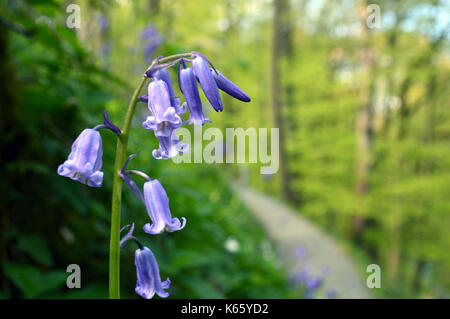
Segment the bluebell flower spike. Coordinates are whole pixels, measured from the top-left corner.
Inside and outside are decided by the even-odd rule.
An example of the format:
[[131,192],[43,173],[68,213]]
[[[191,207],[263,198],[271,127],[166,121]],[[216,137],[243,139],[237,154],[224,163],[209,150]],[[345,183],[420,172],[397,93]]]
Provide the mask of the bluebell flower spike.
[[101,187],[103,179],[103,172],[101,171],[103,150],[102,147],[102,141],[100,133],[95,129],[84,129],[74,142],[70,153],[67,160],[57,168],[57,173],[61,176],[67,177],[92,187]]
[[150,60],[152,57],[154,52],[161,43],[162,39],[161,35],[158,32],[157,28],[151,23],[150,23],[141,31],[140,38],[141,41],[144,45],[144,56],[146,61]]
[[164,290],[169,288],[171,283],[169,277],[165,281],[161,281],[160,273],[158,264],[154,255],[151,250],[147,247],[143,247],[143,249],[137,249],[135,252],[135,262],[137,273],[137,281],[135,291],[137,294],[146,299],[151,299],[156,293],[159,297],[164,298],[168,297],[170,294]]
[[158,180],[155,179],[144,183],[144,196],[146,209],[153,224],[148,223],[144,225],[143,230],[147,233],[152,235],[161,233],[165,230],[172,232],[180,230],[184,228],[186,224],[186,219],[182,216],[181,221],[177,218],[172,218],[169,206],[169,199],[166,192],[161,184]]

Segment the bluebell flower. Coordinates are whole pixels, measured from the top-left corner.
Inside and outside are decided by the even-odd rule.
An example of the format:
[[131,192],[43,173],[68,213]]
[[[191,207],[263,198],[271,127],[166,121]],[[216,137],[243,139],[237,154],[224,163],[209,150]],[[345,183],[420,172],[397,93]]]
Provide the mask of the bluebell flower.
[[108,31],[109,27],[109,21],[107,17],[107,16],[101,14],[98,19],[98,24],[100,28],[100,32],[104,34],[105,33]]
[[67,160],[58,167],[57,171],[59,175],[71,178],[92,187],[102,187],[103,173],[100,171],[102,166],[102,157],[103,153],[102,146],[102,141],[100,133],[95,129],[84,129],[74,142],[72,146],[71,152]]
[[181,153],[185,153],[189,151],[189,145],[185,143],[181,143],[177,135],[176,134],[176,130],[165,128],[155,130],[155,135],[159,141],[159,148],[154,150],[153,150],[152,154],[155,159],[168,159],[173,157]]
[[154,40],[150,40],[144,47],[144,57],[146,61],[150,61],[152,58],[156,49],[157,49],[160,43],[159,40],[160,42],[159,38],[155,38]]
[[140,38],[143,40],[152,38],[158,35],[158,33],[157,29],[155,25],[151,23],[150,23],[141,31],[140,36]]
[[197,53],[194,58],[192,62],[193,69],[195,74],[206,97],[211,104],[214,109],[218,112],[223,110],[223,106],[218,87],[214,78],[210,71],[209,65],[207,60],[201,55]]
[[322,274],[318,276],[312,276],[309,270],[310,268],[307,264],[305,267],[301,269],[298,273],[294,274],[293,278],[295,282],[301,284],[305,289],[305,298],[310,299],[310,298],[314,298],[314,296],[317,290],[323,285],[324,279],[323,274]]
[[188,145],[180,142],[176,134],[175,130],[182,125],[182,121],[178,114],[182,113],[186,110],[185,106],[179,107],[173,107],[170,102],[169,91],[164,81],[156,79],[150,83],[147,97],[143,96],[142,95],[141,100],[147,99],[149,109],[153,113],[142,124],[144,128],[153,130],[155,135],[159,140],[160,144],[158,149],[155,149],[152,153],[156,159],[166,159],[171,158],[181,153],[188,152]]
[[170,100],[171,106],[177,109],[180,104],[180,98],[176,96],[173,88],[168,70],[164,68],[158,70],[150,75],[156,79],[164,81],[167,87],[170,98]]
[[221,73],[216,69],[211,68],[210,71],[219,89],[220,89],[228,94],[233,97],[241,101],[246,102],[250,102],[251,100],[249,96],[241,89],[235,84],[227,78]]
[[[145,205],[149,215],[153,224],[148,223],[144,227],[144,231],[151,234],[156,234],[160,233],[165,229],[171,232],[183,229],[187,221],[184,217],[181,218],[182,222],[177,218],[172,218],[169,206],[169,199],[164,189],[158,180],[153,180],[143,172],[135,170],[128,170],[126,169],[130,161],[139,154],[131,154],[124,164],[120,172],[120,175],[127,184]],[[140,176],[146,179],[148,181],[144,185],[142,193],[134,181],[131,176],[132,174]],[[132,236],[132,230],[130,234]]]
[[322,285],[323,281],[321,277],[311,277],[306,280],[305,284],[307,291],[312,292],[316,290]]
[[104,42],[101,47],[101,54],[106,57],[108,57],[110,54],[112,50],[111,43],[112,42],[106,41],[108,42]]
[[171,133],[171,129],[179,128],[182,124],[182,120],[177,113],[179,110],[171,106],[170,98],[167,86],[163,80],[154,80],[149,84],[148,91],[148,107],[152,114],[152,116],[147,117],[146,121],[143,122],[143,127],[147,129],[151,129],[155,131],[155,135],[167,136]]
[[293,275],[293,279],[296,283],[300,283],[302,284],[306,282],[306,281],[309,277],[308,267],[304,267],[306,268],[302,268],[299,272],[297,272]]
[[202,105],[200,97],[198,90],[197,84],[192,68],[188,68],[182,69],[180,67],[179,72],[180,89],[185,97],[187,106],[190,112],[190,117],[187,123],[190,124],[200,124],[202,125],[206,122],[212,122],[204,116],[202,109]]
[[295,249],[295,256],[298,258],[303,258],[307,256],[308,254],[308,250],[304,247],[303,247],[300,246]]
[[146,60],[150,60],[153,56],[154,52],[161,43],[162,39],[158,32],[157,28],[152,24],[148,24],[146,28],[143,29],[140,35],[141,41],[145,42],[144,43],[144,56]]
[[93,187],[102,187],[103,174],[100,170],[102,166],[102,157],[103,153],[101,136],[98,130],[103,129],[108,129],[118,135],[121,135],[121,130],[110,119],[108,111],[104,110],[103,113],[104,120],[103,124],[98,125],[91,129],[84,129],[72,145],[71,153],[66,161],[58,167],[57,172],[59,175],[67,177]]
[[162,298],[165,298],[169,296],[169,293],[164,290],[169,288],[171,283],[169,277],[165,281],[161,281],[160,273],[158,264],[154,255],[151,250],[147,247],[143,247],[143,249],[137,249],[135,252],[135,262],[137,273],[137,281],[135,291],[136,293],[146,299],[151,299],[155,293]]
[[177,218],[172,218],[169,206],[169,199],[166,192],[160,182],[157,179],[148,181],[144,185],[144,198],[146,209],[153,224],[148,223],[144,225],[143,229],[146,233],[153,234],[158,234],[164,231],[164,229],[170,232],[178,231],[184,228],[187,220],[182,216],[181,221]]

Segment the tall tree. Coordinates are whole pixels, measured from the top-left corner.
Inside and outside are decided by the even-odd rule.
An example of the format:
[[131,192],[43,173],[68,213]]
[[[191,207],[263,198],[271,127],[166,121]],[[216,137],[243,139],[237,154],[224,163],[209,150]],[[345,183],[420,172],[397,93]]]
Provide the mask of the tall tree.
[[290,189],[290,177],[287,165],[286,134],[286,130],[284,127],[284,121],[283,114],[286,98],[284,100],[282,94],[286,89],[289,96],[293,89],[288,87],[284,89],[281,80],[283,77],[282,62],[288,59],[292,51],[291,39],[289,35],[291,28],[289,16],[290,10],[289,0],[274,0],[273,28],[272,51],[271,78],[271,100],[274,124],[279,130],[280,145],[279,146],[279,167],[281,174],[281,190],[284,197],[291,199],[295,198]]
[[[358,6],[360,21],[360,28],[359,39],[362,47],[360,52],[361,66],[360,97],[361,106],[358,112],[356,122],[357,153],[356,160],[356,192],[358,201],[363,201],[365,196],[368,191],[368,178],[370,170],[370,166],[372,139],[372,108],[371,101],[372,89],[373,61],[374,53],[370,46],[370,34],[367,25],[368,12],[367,10],[368,4],[367,0],[359,0]],[[361,212],[356,212],[352,220],[352,235],[357,242],[360,242],[365,222]]]

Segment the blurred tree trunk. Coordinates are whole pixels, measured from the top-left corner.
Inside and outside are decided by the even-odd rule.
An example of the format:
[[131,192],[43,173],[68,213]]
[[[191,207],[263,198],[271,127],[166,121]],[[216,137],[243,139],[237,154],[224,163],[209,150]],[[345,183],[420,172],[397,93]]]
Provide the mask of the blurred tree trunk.
[[434,133],[435,111],[436,86],[437,84],[436,77],[436,73],[430,74],[429,79],[427,86],[427,100],[429,103],[425,118],[423,137],[423,142],[427,144],[433,142],[434,138]]
[[[359,12],[361,30],[359,38],[362,45],[361,56],[362,73],[360,85],[360,95],[361,107],[357,114],[356,123],[357,152],[356,159],[356,193],[358,202],[364,201],[367,192],[369,187],[368,182],[368,178],[370,170],[370,166],[372,139],[372,108],[371,104],[372,86],[373,52],[370,47],[368,28],[366,24],[367,18],[367,10],[368,2],[365,0],[360,0],[358,8]],[[351,232],[356,243],[361,243],[361,238],[365,224],[365,220],[361,211],[357,211],[352,218]]]
[[[426,113],[424,126],[423,139],[424,143],[432,143],[434,139],[435,112],[436,106],[436,101],[438,92],[437,89],[437,78],[436,71],[429,73],[428,80],[426,98],[428,102],[428,107]],[[442,32],[442,33],[431,42],[430,47],[426,54],[424,58],[424,65],[431,65],[434,56],[441,52],[441,48],[447,38],[448,33],[450,30],[450,24],[448,24],[446,28]]]
[[[283,115],[285,107],[282,97],[283,89],[283,84],[281,80],[283,78],[282,63],[285,60],[289,60],[292,46],[289,34],[291,27],[289,16],[290,12],[289,0],[274,0],[273,30],[272,51],[271,78],[271,99],[273,118],[274,123],[276,128],[279,128],[279,136],[280,140],[279,147],[279,167],[281,174],[281,190],[284,197],[291,200],[295,200],[296,196],[291,192],[290,185],[290,177],[287,167],[286,132],[285,120]],[[284,89],[288,91],[288,96],[291,95],[292,88],[287,87]]]
[[[16,90],[17,86],[14,65],[10,59],[8,54],[9,44],[9,33],[5,25],[0,20],[0,74],[7,75],[0,77],[0,124],[3,131],[0,137],[0,152],[2,156],[0,163],[0,169],[2,173],[7,172],[7,167],[19,159],[24,140],[24,135],[19,128],[24,127],[20,118],[17,102]],[[11,174],[4,174],[0,188],[0,205],[4,210],[1,215],[0,224],[0,233],[3,234],[10,230],[11,225],[10,220],[10,213],[14,213],[7,208],[11,206],[11,198],[7,196],[11,193],[10,189],[14,183],[10,178]],[[9,295],[11,288],[0,263],[0,273],[1,291]],[[0,236],[0,260],[7,261],[7,250],[8,246],[6,236]]]
[[[295,53],[295,49],[293,43],[293,38],[294,26],[291,13],[291,7],[286,8],[286,16],[283,27],[284,53],[285,61],[284,68],[288,73],[292,66],[296,58]],[[284,107],[284,111],[289,113],[293,111],[295,106],[295,97],[296,83],[292,81],[286,81],[284,85],[285,100]],[[285,192],[287,198],[297,204],[299,204],[301,200],[301,195],[298,191],[294,191],[291,187],[292,180],[300,177],[295,173],[293,171],[286,168],[286,188]],[[296,122],[291,116],[287,116],[284,120],[285,125],[279,128],[284,130],[283,134],[285,138],[285,149],[286,147],[289,132],[294,132],[299,129],[297,120]],[[288,155],[288,151],[286,150],[286,155],[285,162],[287,163],[291,160]]]
[[149,6],[149,10],[152,15],[157,15],[159,13],[160,9],[160,0],[149,0],[148,4]]
[[[398,87],[396,81],[396,77],[398,70],[397,66],[399,61],[399,56],[395,53],[399,51],[398,45],[399,43],[399,39],[401,32],[401,27],[406,17],[406,11],[399,9],[401,10],[393,10],[394,26],[393,24],[392,30],[389,31],[386,36],[387,49],[389,49],[392,53],[390,56],[391,60],[388,74],[386,78],[387,86],[387,93],[386,97],[397,96],[398,91]],[[394,113],[389,106],[384,110],[385,114],[383,116],[383,122],[378,133],[379,135],[383,135],[384,138],[388,138],[388,132],[391,126],[392,119],[395,115],[395,111]]]
[[[437,92],[436,87],[437,84],[436,71],[430,72],[426,84],[426,99],[427,103],[416,106],[410,104],[407,99],[408,93],[415,82],[416,70],[424,69],[432,65],[433,57],[440,52],[440,49],[446,38],[448,28],[444,28],[443,32],[432,40],[428,48],[418,54],[408,68],[408,73],[402,84],[400,92],[400,96],[402,103],[399,114],[399,124],[398,133],[396,139],[400,140],[408,134],[408,124],[411,116],[418,107],[425,107],[424,126],[422,134],[422,143],[427,144],[432,143],[434,139],[435,101]],[[419,284],[421,275],[423,260],[423,256],[419,256],[417,262],[419,265],[412,281],[412,289],[420,289]],[[391,250],[388,254],[387,259],[388,261],[394,258],[399,259],[400,249],[396,247],[400,246],[400,237],[396,236],[398,240],[393,242],[391,246]],[[414,169],[413,174],[421,174],[432,173],[426,165],[419,163]],[[387,272],[393,277],[397,276],[399,265],[391,262]],[[402,163],[396,164],[400,167]]]

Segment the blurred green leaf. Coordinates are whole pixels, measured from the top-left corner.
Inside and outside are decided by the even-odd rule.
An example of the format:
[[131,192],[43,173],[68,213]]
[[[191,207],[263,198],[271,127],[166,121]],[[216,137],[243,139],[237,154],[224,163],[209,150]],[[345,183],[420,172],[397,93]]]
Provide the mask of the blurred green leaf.
[[61,287],[66,281],[67,274],[63,271],[53,271],[46,273],[42,272],[35,267],[23,264],[13,263],[7,263],[9,262],[3,264],[5,274],[14,284],[17,287],[23,292],[26,298],[33,298],[38,297],[46,292],[50,292]]
[[179,280],[187,287],[187,289],[191,290],[193,294],[199,298],[208,299],[206,298],[214,299],[218,299],[226,297],[218,290],[214,287],[210,280],[205,280],[198,278],[187,278],[183,278]]
[[17,248],[20,250],[25,252],[37,262],[42,264],[45,266],[51,266],[53,262],[51,254],[47,245],[45,241],[41,238],[37,236],[31,235],[21,235],[19,241]]

